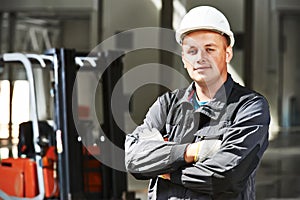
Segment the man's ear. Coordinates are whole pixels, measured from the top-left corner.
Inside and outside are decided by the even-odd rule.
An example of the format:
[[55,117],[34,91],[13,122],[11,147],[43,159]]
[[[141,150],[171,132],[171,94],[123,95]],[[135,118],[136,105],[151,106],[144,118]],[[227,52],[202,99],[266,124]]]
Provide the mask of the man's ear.
[[230,62],[233,57],[233,51],[231,46],[228,46],[226,49],[226,63],[230,63]]

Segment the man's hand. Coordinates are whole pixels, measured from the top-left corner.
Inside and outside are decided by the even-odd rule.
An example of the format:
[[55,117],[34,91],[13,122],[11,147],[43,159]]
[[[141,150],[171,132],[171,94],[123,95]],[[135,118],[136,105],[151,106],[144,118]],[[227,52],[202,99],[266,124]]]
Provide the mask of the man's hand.
[[197,143],[193,143],[188,145],[185,152],[184,157],[185,161],[188,163],[196,162],[198,160],[194,158],[197,158],[199,152],[200,144],[198,141]]
[[159,177],[167,180],[170,180],[170,174],[168,173],[169,174],[165,174],[159,175]]

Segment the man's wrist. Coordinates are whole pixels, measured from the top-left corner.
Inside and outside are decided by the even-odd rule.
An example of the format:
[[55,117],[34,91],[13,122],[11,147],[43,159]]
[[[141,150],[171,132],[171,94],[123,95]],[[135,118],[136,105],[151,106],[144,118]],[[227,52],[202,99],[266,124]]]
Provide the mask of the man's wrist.
[[199,143],[195,143],[197,144],[196,151],[194,155],[193,161],[196,163],[199,159],[199,153],[200,147],[200,143],[198,142]]
[[190,163],[197,162],[198,160],[198,156],[200,148],[200,143],[191,143],[193,144],[189,144],[186,149],[185,152],[184,156],[185,162]]

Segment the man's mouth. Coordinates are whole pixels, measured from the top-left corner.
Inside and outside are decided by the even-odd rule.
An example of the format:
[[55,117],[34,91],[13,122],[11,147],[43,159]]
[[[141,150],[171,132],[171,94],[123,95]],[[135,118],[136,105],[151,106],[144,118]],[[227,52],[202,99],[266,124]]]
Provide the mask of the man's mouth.
[[198,66],[195,66],[194,65],[193,70],[197,71],[198,70],[205,70],[210,68],[210,66],[206,65],[202,65]]

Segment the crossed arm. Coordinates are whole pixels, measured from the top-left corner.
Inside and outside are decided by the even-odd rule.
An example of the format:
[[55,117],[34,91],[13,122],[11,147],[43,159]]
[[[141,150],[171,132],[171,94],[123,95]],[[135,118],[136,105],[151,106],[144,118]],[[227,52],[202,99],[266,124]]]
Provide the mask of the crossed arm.
[[[155,109],[151,108],[143,124],[136,129],[133,133],[127,136],[125,145],[126,153],[126,166],[128,171],[140,178],[153,178],[162,175],[173,183],[178,184],[195,191],[209,193],[219,192],[222,190],[241,190],[247,178],[256,168],[268,144],[268,135],[269,115],[267,102],[262,98],[254,98],[240,108],[238,116],[223,136],[222,145],[216,154],[201,162],[194,162],[194,158],[198,152],[198,143],[186,144],[178,144],[174,142],[170,142],[154,140],[144,140],[139,137],[142,130],[156,128],[160,130],[165,122],[160,119],[164,119],[164,111],[162,106],[161,108],[158,101],[154,105]],[[157,115],[158,109],[163,115]],[[158,116],[159,119],[153,119],[153,116]],[[156,115],[150,113],[155,111]],[[162,122],[161,124],[155,122]]]

